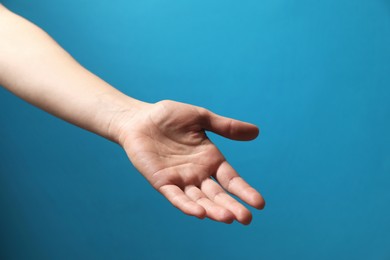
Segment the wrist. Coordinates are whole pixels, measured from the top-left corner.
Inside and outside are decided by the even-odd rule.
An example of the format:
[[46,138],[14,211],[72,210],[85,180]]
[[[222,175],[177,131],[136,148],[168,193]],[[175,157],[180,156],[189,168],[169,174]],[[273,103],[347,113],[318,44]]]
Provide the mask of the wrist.
[[116,97],[116,98],[111,97],[106,99],[112,99],[111,108],[107,112],[109,116],[108,117],[106,122],[105,131],[106,133],[105,137],[123,146],[125,129],[131,128],[131,125],[136,124],[136,118],[152,105],[152,104],[138,100],[122,94],[120,98]]

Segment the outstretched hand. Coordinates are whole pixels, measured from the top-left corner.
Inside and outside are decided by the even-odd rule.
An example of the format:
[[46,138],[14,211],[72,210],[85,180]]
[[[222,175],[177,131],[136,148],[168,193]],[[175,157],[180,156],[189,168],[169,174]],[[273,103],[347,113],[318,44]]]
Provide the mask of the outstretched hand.
[[176,207],[186,214],[202,218],[206,217],[220,222],[231,223],[236,220],[244,224],[250,224],[252,217],[250,211],[230,195],[231,193],[253,207],[260,209],[264,208],[265,203],[261,195],[241,178],[207,136],[205,131],[211,131],[222,136],[235,140],[251,140],[257,137],[259,132],[258,128],[251,124],[219,116],[203,108],[171,101],[162,101],[155,104],[149,105],[139,113],[130,117],[121,116],[121,125],[119,133],[119,140],[133,164],[150,183],[157,190],[162,194]]
[[27,101],[49,112],[74,124],[105,137],[122,145],[135,166],[155,188],[160,192],[174,205],[185,213],[201,218],[208,217],[215,220],[230,223],[235,220],[248,225],[251,220],[251,213],[227,193],[234,194],[250,205],[259,209],[265,206],[260,194],[245,182],[228,163],[220,152],[206,136],[205,131],[211,131],[231,139],[242,140],[253,140],[258,134],[258,128],[253,125],[218,116],[202,108],[170,101],[164,101],[153,104],[147,104],[127,96],[117,90],[81,66],[52,39],[38,27],[10,11],[0,4],[0,51],[0,84]]

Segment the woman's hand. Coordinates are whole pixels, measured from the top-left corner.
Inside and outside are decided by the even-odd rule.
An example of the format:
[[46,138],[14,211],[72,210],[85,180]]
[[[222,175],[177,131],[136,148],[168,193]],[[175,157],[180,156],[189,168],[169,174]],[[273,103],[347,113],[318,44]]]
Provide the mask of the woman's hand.
[[208,217],[215,220],[229,223],[236,219],[243,224],[250,224],[251,214],[246,208],[231,197],[225,190],[237,196],[250,205],[260,209],[264,207],[264,201],[259,193],[247,184],[226,161],[220,152],[206,136],[205,130],[212,131],[228,138],[239,140],[252,140],[258,135],[258,128],[253,125],[218,116],[202,108],[170,101],[164,101],[151,105],[126,96],[84,68],[78,63],[50,37],[38,27],[0,5],[0,84],[23,99],[62,119],[121,144],[136,167],[156,189],[160,192],[174,205],[187,214],[201,218]]
[[191,105],[170,101],[162,101],[155,104],[147,105],[137,113],[127,117],[126,112],[121,114],[119,122],[118,140],[125,150],[131,161],[147,180],[176,207],[185,213],[200,218],[207,217],[214,220],[231,224],[235,219],[244,224],[250,224],[252,217],[250,211],[228,194],[235,195],[253,207],[260,209],[264,207],[265,203],[261,195],[241,178],[207,136],[205,131],[211,131],[228,138],[236,140],[251,140],[257,137],[259,132],[258,128],[254,125],[219,116],[205,109]]

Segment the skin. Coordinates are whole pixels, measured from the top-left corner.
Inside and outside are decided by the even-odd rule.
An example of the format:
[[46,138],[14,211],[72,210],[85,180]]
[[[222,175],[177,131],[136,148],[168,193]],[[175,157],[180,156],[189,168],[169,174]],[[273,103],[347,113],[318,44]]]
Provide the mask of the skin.
[[231,139],[245,141],[252,140],[258,136],[259,130],[255,125],[217,115],[204,108],[167,100],[151,104],[134,99],[122,93],[80,65],[48,35],[38,27],[0,5],[0,70],[0,84],[16,95],[56,116],[117,143],[124,149],[130,160],[151,185],[171,202],[176,207],[186,214],[200,218],[206,217],[219,222],[231,223],[236,220],[243,224],[250,224],[252,217],[251,213],[247,208],[231,196],[234,195],[254,208],[262,209],[265,203],[260,193],[243,180],[227,161],[222,154],[206,135],[207,130]]

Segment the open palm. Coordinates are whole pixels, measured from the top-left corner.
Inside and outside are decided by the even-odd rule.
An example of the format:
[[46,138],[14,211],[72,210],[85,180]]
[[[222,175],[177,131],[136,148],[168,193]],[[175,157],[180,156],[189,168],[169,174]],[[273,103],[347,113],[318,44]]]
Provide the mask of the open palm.
[[234,140],[250,140],[256,138],[258,134],[258,128],[254,125],[219,116],[205,109],[198,107],[171,101],[162,101],[151,106],[135,116],[128,122],[123,124],[121,131],[122,139],[122,144],[130,159],[135,166],[151,184],[157,190],[161,193],[175,206],[187,214],[202,218],[207,217],[214,220],[229,223],[236,220],[244,224],[249,224],[252,218],[250,211],[228,194],[227,192],[235,195],[250,205],[259,209],[264,208],[264,201],[260,194],[243,180],[229,164],[219,150],[208,138],[205,131],[211,131]]

